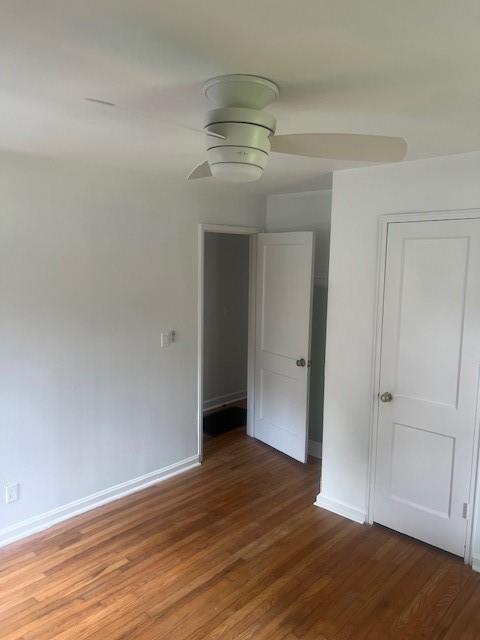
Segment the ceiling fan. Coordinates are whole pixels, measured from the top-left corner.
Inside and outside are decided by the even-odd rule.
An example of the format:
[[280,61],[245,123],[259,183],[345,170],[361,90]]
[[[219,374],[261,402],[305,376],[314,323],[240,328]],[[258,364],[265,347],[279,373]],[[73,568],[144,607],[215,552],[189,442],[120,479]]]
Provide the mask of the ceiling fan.
[[334,133],[310,133],[275,135],[276,119],[262,109],[279,97],[280,93],[278,86],[270,80],[254,75],[234,74],[216,77],[207,81],[204,86],[204,94],[215,108],[207,112],[204,129],[207,141],[207,160],[198,165],[188,176],[189,180],[212,177],[234,182],[245,182],[259,179],[262,175],[272,152],[294,155],[342,160],[380,162],[393,162],[401,160],[406,155],[407,145],[403,138],[382,136]]

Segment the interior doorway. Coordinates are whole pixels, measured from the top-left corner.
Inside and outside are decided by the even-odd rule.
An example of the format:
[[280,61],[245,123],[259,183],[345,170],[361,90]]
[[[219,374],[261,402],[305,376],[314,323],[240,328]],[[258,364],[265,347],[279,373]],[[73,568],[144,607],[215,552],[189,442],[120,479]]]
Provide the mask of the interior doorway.
[[198,437],[199,457],[203,460],[204,416],[229,411],[225,414],[209,419],[207,433],[218,435],[246,424],[246,433],[304,464],[308,460],[308,418],[310,367],[311,360],[310,349],[313,281],[314,235],[312,231],[264,233],[254,228],[200,225],[199,250],[198,359]]
[[202,460],[205,439],[213,438],[229,430],[238,429],[248,430],[249,415],[254,397],[249,399],[252,359],[250,339],[252,332],[253,287],[252,266],[257,228],[201,225],[199,232],[199,336],[199,368],[198,413],[199,449]]
[[213,438],[233,429],[246,429],[247,417],[248,339],[249,239],[246,234],[234,234],[206,232],[204,238],[204,309],[203,384],[203,439]]

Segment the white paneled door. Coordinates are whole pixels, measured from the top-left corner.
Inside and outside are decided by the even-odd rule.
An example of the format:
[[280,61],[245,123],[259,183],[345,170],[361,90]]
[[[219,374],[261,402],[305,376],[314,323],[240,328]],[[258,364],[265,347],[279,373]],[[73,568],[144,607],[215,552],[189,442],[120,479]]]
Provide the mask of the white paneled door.
[[313,232],[290,232],[258,234],[257,247],[257,292],[256,315],[255,388],[255,405],[254,436],[260,440],[302,462],[307,458],[310,337],[313,267]]
[[381,357],[379,416],[374,506],[374,521],[459,555],[464,556],[468,515],[480,362],[480,219],[393,223],[388,225],[387,251]]

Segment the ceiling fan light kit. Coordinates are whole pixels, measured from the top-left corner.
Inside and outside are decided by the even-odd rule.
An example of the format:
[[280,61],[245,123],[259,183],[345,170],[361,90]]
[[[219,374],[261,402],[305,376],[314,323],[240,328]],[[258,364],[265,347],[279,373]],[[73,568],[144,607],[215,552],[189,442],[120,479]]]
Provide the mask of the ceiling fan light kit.
[[246,182],[256,180],[262,176],[272,151],[294,155],[324,158],[386,162],[397,161],[403,158],[406,152],[406,142],[400,138],[352,134],[292,134],[275,137],[276,123],[274,116],[262,110],[280,96],[279,88],[275,83],[263,77],[243,74],[234,74],[212,78],[205,83],[203,92],[214,108],[207,112],[205,123],[207,161],[197,166],[189,175],[187,179],[198,179],[212,176],[231,182]]
[[246,107],[225,107],[208,111],[204,130],[218,134],[225,138],[221,139],[216,137],[206,136],[207,157],[212,175],[219,178],[236,181],[252,181],[261,177],[268,161],[271,147],[270,137],[275,131],[276,123],[274,117],[267,113]]
[[206,145],[208,162],[212,176],[228,181],[239,182],[255,181],[261,177],[268,161],[271,147],[270,136],[274,134],[276,127],[275,117],[261,110],[279,95],[278,87],[270,81],[263,78],[244,75],[234,75],[211,79],[204,85],[204,95],[217,107],[207,112],[204,128],[207,132],[223,136],[223,139],[206,135]]

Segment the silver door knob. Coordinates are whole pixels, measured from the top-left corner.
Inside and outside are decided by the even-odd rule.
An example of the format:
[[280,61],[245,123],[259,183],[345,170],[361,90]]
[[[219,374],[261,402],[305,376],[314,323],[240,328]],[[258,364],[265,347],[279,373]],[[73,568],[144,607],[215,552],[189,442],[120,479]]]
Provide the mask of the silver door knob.
[[388,392],[385,392],[380,395],[380,400],[385,403],[390,402],[393,400],[393,396],[392,393]]
[[306,360],[303,358],[299,358],[301,359],[296,360],[296,366],[299,367],[305,367],[306,365]]

